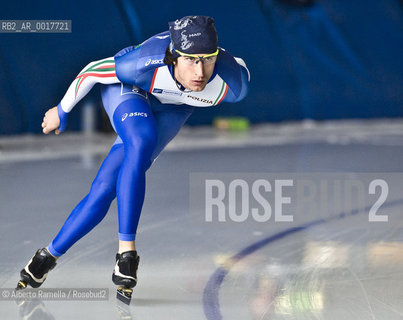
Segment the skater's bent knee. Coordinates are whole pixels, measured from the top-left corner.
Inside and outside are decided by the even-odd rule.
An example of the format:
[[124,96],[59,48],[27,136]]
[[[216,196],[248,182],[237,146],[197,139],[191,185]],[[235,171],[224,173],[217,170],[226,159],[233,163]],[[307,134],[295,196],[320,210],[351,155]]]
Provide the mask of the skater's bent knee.
[[96,179],[93,183],[91,187],[91,194],[96,194],[102,198],[106,197],[110,197],[114,198],[116,195],[116,184],[110,181],[107,181],[103,179]]
[[152,135],[148,135],[150,136],[134,137],[133,137],[124,142],[125,148],[125,153],[129,154],[136,154],[145,155],[150,158],[156,146],[157,140],[156,136]]

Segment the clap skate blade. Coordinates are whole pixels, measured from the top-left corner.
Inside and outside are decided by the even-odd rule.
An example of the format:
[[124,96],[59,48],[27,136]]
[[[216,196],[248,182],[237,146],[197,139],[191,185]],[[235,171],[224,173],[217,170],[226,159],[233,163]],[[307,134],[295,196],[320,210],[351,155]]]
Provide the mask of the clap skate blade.
[[14,290],[22,290],[26,288],[27,288],[27,282],[23,281],[25,280],[20,280],[17,285],[16,289]]
[[130,305],[133,290],[131,288],[127,288],[123,286],[119,286],[117,290],[117,299],[121,301],[127,305]]

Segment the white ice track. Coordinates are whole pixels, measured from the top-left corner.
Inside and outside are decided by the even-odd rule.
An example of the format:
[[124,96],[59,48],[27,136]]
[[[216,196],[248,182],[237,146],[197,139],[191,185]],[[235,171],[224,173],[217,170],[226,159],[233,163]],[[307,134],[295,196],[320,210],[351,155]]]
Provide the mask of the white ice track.
[[[169,319],[176,320],[189,319],[274,320],[302,319],[349,320],[368,319],[386,320],[403,319],[403,195],[399,196],[402,182],[398,173],[403,172],[403,121],[386,119],[366,121],[303,122],[257,126],[247,133],[216,132],[207,128],[191,129],[186,127],[166,150],[154,164],[148,175],[147,195],[138,233],[137,245],[141,258],[138,287],[134,291],[132,305],[127,309],[117,303],[111,277],[117,245],[117,211],[115,203],[101,224],[71,249],[51,272],[42,288],[109,288],[107,301],[27,301],[19,307],[15,301],[0,300],[0,319]],[[0,263],[0,288],[14,288],[19,278],[19,272],[37,248],[46,245],[55,235],[73,207],[87,192],[99,166],[114,138],[103,135],[84,136],[77,134],[64,134],[60,137],[50,136],[0,137]],[[324,175],[336,172],[366,173],[385,172],[385,176],[397,178],[388,180],[392,196],[384,206],[390,221],[383,223],[368,223],[365,212],[319,221],[315,215],[301,223],[256,222],[209,224],[203,221],[204,213],[189,209],[189,175],[196,172],[253,176],[257,173],[276,173],[301,174],[320,172]]]

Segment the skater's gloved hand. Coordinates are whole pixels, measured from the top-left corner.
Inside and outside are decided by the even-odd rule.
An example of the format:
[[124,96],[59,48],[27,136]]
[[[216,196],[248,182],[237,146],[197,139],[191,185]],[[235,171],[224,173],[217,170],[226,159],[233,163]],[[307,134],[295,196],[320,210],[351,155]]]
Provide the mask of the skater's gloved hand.
[[41,126],[42,126],[43,130],[42,130],[44,134],[48,134],[54,130],[55,130],[55,134],[59,136],[60,132],[58,129],[60,124],[60,120],[58,114],[57,106],[50,109],[46,112]]

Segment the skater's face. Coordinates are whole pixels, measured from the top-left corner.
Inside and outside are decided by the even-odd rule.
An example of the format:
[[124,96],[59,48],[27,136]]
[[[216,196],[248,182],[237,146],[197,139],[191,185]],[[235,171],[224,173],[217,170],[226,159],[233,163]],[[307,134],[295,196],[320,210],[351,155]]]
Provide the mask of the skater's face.
[[202,54],[196,54],[189,56],[182,56],[178,57],[177,62],[174,62],[174,75],[176,79],[181,85],[187,89],[194,91],[201,91],[204,89],[213,73],[215,65],[217,59],[217,55],[209,55],[200,53]]

